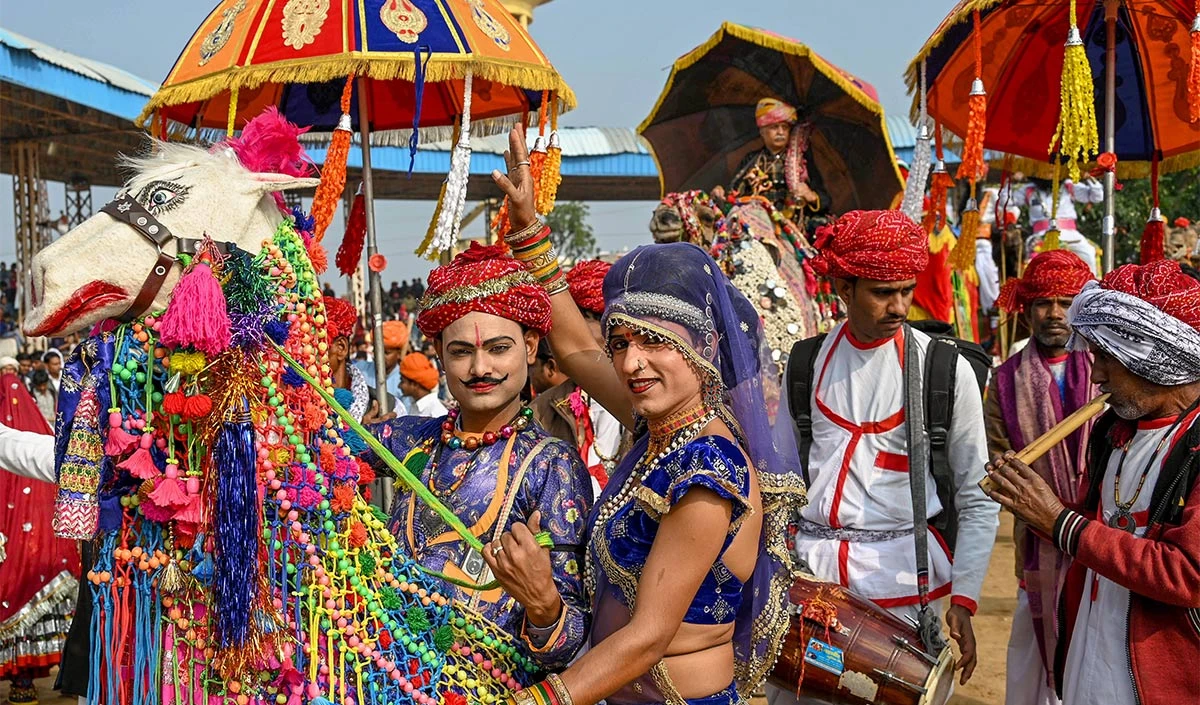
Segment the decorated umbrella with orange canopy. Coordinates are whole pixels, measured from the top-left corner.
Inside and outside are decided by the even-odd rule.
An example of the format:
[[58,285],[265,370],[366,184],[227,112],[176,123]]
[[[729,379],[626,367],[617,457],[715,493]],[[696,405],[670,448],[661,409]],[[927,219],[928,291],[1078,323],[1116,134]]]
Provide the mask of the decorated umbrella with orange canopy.
[[[496,0],[360,0],[353,2],[322,0],[223,0],[198,27],[160,87],[144,109],[140,121],[164,137],[173,122],[195,129],[224,128],[229,134],[272,105],[293,122],[332,134],[321,184],[313,201],[314,235],[319,241],[328,226],[345,185],[345,161],[355,125],[361,136],[363,175],[363,224],[370,269],[370,299],[374,312],[382,311],[376,244],[370,155],[371,133],[384,132],[384,140],[405,139],[415,156],[418,139],[456,137],[449,175],[420,253],[434,258],[456,242],[465,202],[470,153],[470,137],[505,130],[515,117],[540,112],[542,125],[576,104],[572,91],[524,29]],[[378,392],[382,409],[385,395],[381,315],[376,315],[374,336]],[[362,239],[338,255],[339,266],[348,274],[359,265]],[[546,181],[555,185],[556,141],[549,140]]]
[[1133,178],[1200,165],[1200,3],[1196,0],[961,0],[941,23],[908,68],[908,85],[914,93],[914,116],[918,111],[921,69],[928,75],[927,114],[967,141],[965,151],[989,149],[1018,156],[1013,168],[1052,179],[1058,172],[1058,154],[1072,169],[1095,167],[1104,174],[1106,193],[1103,245],[1106,269],[1112,269],[1114,250],[1114,216],[1112,194],[1116,178],[1116,159],[1122,177]]

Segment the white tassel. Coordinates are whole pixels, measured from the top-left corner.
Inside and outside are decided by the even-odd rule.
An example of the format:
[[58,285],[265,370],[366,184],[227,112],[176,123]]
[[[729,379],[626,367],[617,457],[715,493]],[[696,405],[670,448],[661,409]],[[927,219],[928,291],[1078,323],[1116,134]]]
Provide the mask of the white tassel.
[[914,147],[914,151],[905,192],[901,206],[901,211],[916,223],[922,223],[924,196],[931,166],[932,155],[930,131],[926,100],[926,72],[924,60],[922,61],[920,79],[920,111],[917,123],[918,132]]
[[463,117],[459,140],[455,145],[452,153],[450,170],[447,176],[447,184],[433,238],[427,250],[421,254],[426,255],[430,252],[443,252],[451,250],[458,240],[461,229],[461,219],[464,214],[470,170],[471,147],[470,142],[472,82],[473,74],[468,72],[464,80]]

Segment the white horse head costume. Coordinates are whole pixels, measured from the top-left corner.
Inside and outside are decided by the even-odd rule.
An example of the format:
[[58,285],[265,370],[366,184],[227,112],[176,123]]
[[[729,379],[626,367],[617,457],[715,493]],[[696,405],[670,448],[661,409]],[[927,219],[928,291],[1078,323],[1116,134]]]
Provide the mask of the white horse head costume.
[[[206,236],[238,246],[252,255],[259,251],[264,235],[273,232],[283,217],[273,194],[287,190],[315,188],[319,179],[252,170],[254,149],[245,154],[236,147],[249,143],[253,136],[243,133],[242,141],[221,143],[211,150],[153,140],[149,155],[123,160],[136,173],[117,196],[133,198],[151,217],[145,226],[159,232],[155,219],[174,236],[163,243],[160,251],[172,257],[179,252],[180,238],[199,240]],[[140,311],[130,309],[161,262],[152,236],[106,212],[96,214],[35,255],[32,261],[28,289],[31,306],[25,317],[24,330],[31,335],[55,336],[86,330],[100,321],[164,308],[181,276],[181,267],[168,266],[160,286]]]

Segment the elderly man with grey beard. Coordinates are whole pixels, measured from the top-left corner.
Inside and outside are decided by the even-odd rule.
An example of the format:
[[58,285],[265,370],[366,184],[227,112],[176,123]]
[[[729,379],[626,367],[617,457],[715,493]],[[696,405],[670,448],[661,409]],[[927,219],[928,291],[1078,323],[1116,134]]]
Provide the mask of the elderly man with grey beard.
[[1059,599],[1061,629],[1055,662],[1056,683],[1065,705],[1163,705],[1192,701],[1200,690],[1200,534],[1200,400],[1200,284],[1183,273],[1176,262],[1157,261],[1144,266],[1125,265],[1083,288],[1068,312],[1073,349],[1090,349],[1094,356],[1091,380],[1110,395],[1111,408],[1093,428],[1082,500],[1067,506],[1040,475],[1010,453],[988,465],[989,477],[996,485],[989,495],[1072,558]]

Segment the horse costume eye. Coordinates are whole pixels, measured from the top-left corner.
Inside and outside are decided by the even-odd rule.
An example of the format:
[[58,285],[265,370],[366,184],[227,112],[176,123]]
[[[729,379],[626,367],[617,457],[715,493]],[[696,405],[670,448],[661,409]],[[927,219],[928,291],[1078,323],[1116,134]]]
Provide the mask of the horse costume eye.
[[138,199],[153,213],[160,214],[168,211],[181,204],[190,187],[172,182],[156,181],[143,188],[139,194]]

